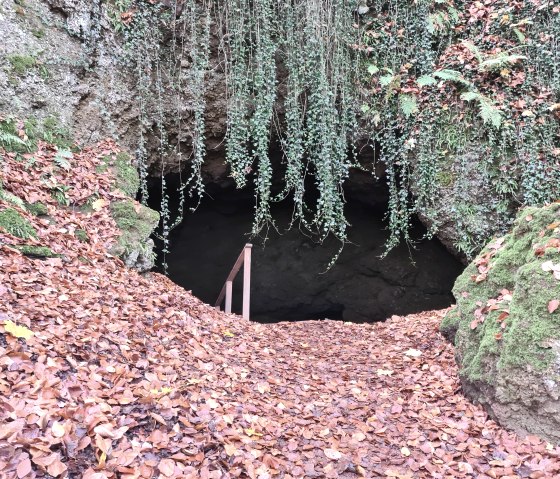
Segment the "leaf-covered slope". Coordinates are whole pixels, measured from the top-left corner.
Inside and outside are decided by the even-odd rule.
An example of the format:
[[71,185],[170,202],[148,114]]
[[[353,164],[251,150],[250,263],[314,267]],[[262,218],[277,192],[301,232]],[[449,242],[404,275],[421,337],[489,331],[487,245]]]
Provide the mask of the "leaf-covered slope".
[[[254,324],[216,311],[158,274],[139,275],[107,252],[119,234],[107,203],[114,197],[112,172],[94,173],[105,155],[115,153],[114,145],[107,143],[75,155],[72,175],[55,175],[66,187],[75,208],[59,205],[40,177],[46,177],[56,151],[43,145],[34,156],[38,166],[30,170],[24,159],[6,155],[2,180],[5,191],[28,202],[44,201],[49,216],[38,216],[2,199],[0,209],[14,208],[36,232],[36,238],[21,239],[0,229],[0,476],[8,478],[23,477],[146,478],[152,477],[215,478],[387,477],[408,478],[449,477],[553,477],[560,472],[559,449],[531,436],[522,440],[488,420],[482,409],[469,403],[460,393],[451,348],[437,332],[440,312],[396,318],[382,324],[362,325],[328,321],[269,325]],[[48,246],[57,257],[27,258],[14,246],[24,244]],[[95,194],[95,208],[79,207]]]

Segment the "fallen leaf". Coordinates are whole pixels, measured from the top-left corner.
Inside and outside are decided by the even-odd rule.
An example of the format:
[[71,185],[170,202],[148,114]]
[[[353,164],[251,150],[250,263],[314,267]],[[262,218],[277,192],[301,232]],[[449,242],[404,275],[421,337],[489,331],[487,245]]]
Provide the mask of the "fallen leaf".
[[19,463],[16,470],[18,478],[21,479],[23,478],[31,472],[32,468],[30,459],[28,457],[19,462]]
[[342,457],[342,453],[335,449],[329,448],[327,448],[323,450],[323,451],[326,457],[332,460],[338,460]]
[[22,338],[28,340],[33,336],[34,332],[24,326],[17,325],[10,320],[7,320],[4,324],[5,331],[13,336],[17,338]]
[[165,476],[169,477],[174,475],[176,464],[172,459],[162,459],[159,464],[158,467],[159,471]]
[[422,352],[416,349],[411,349],[413,348],[409,349],[405,352],[405,355],[413,357],[420,357],[422,354]]
[[556,311],[560,304],[560,301],[555,299],[556,300],[553,300],[549,301],[548,306],[548,312],[552,314],[553,313]]
[[106,206],[109,204],[109,201],[108,201],[103,198],[100,198],[92,202],[91,206],[94,211],[100,211]]

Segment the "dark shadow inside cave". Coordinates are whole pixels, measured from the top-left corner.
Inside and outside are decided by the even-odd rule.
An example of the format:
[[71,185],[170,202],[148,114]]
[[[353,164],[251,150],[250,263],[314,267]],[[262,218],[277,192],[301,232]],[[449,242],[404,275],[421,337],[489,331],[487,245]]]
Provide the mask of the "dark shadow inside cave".
[[[251,319],[260,322],[294,321],[324,318],[357,322],[381,321],[394,314],[399,315],[447,307],[454,301],[450,290],[463,267],[437,239],[421,239],[427,231],[419,222],[414,223],[412,236],[420,240],[412,247],[402,244],[381,260],[388,234],[385,221],[386,191],[378,183],[375,187],[358,175],[347,190],[346,216],[350,224],[348,235],[350,240],[334,266],[325,272],[326,267],[341,244],[333,237],[320,244],[296,228],[286,231],[291,218],[293,205],[289,200],[275,205],[272,210],[279,231],[269,230],[267,240],[248,237],[253,221],[254,199],[252,192],[210,184],[202,203],[194,213],[187,213],[184,220],[171,234],[170,252],[166,256],[169,277],[204,301],[213,305],[237,257],[247,241],[253,243],[251,299]],[[234,284],[233,312],[241,312],[241,273]],[[154,178],[150,203],[153,208],[159,209],[160,181]],[[166,178],[169,192],[177,191],[177,178],[172,175]],[[177,200],[171,193],[170,210],[177,208]]]

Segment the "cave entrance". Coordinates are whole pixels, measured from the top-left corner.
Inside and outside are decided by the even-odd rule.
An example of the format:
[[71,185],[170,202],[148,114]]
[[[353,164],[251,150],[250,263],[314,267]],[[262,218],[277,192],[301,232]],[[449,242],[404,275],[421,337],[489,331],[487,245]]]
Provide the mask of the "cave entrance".
[[[183,222],[171,234],[170,252],[166,257],[169,277],[202,300],[213,305],[234,262],[246,243],[253,242],[251,296],[251,320],[263,323],[317,319],[328,319],[361,322],[381,321],[394,314],[400,315],[447,307],[454,301],[450,289],[463,267],[437,239],[419,240],[414,249],[402,244],[381,260],[388,234],[383,218],[385,206],[382,192],[372,201],[371,190],[355,184],[347,198],[347,215],[350,225],[348,233],[349,241],[335,265],[325,273],[326,267],[341,244],[332,237],[320,245],[296,228],[285,232],[291,218],[293,205],[288,201],[275,205],[273,212],[279,231],[270,230],[266,241],[248,236],[252,226],[254,198],[252,192],[208,185],[207,194],[195,212],[187,214]],[[241,275],[237,276],[233,294],[233,312],[241,312]],[[413,238],[422,238],[427,231],[418,221],[413,227]],[[159,182],[154,180],[152,207],[157,208]],[[167,177],[167,183],[173,191],[173,177]]]

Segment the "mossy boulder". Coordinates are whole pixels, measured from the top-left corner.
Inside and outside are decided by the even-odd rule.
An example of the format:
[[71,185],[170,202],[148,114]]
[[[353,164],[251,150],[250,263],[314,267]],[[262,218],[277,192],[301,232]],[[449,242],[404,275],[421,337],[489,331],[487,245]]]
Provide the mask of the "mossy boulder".
[[50,248],[45,246],[25,245],[18,245],[14,248],[18,250],[24,255],[33,258],[41,258],[39,259],[50,258],[61,257],[62,255],[54,253]]
[[560,308],[556,309],[560,294],[560,202],[540,208],[525,208],[518,215],[512,231],[504,237],[490,242],[457,280],[453,290],[458,305],[448,313],[441,325],[441,332],[455,343],[460,377],[464,391],[472,399],[482,404],[499,423],[521,434],[532,433],[556,443],[560,442]]
[[140,204],[132,200],[122,200],[112,203],[110,207],[112,215],[122,233],[117,243],[111,248],[111,253],[120,257],[128,267],[143,271],[150,270],[154,265],[153,241],[149,238],[159,221],[159,214],[155,211]]
[[[140,186],[140,180],[137,169],[133,166],[131,156],[124,152],[113,155],[106,156],[97,168],[97,173],[103,173],[110,169],[115,177],[114,187],[129,197],[131,199],[115,201],[110,206],[111,214],[121,231],[121,235],[118,241],[111,249],[111,253],[121,258],[128,267],[136,269],[142,273],[153,268],[155,259],[155,255],[153,251],[154,243],[150,237],[159,222],[159,213],[135,201],[136,195]],[[87,232],[84,236],[76,230],[76,235],[80,241],[88,241]]]

